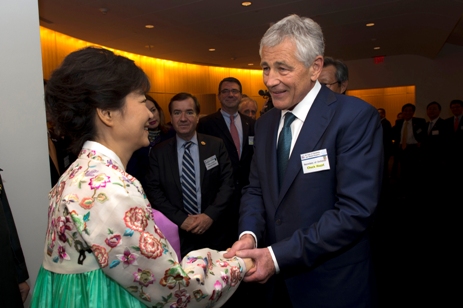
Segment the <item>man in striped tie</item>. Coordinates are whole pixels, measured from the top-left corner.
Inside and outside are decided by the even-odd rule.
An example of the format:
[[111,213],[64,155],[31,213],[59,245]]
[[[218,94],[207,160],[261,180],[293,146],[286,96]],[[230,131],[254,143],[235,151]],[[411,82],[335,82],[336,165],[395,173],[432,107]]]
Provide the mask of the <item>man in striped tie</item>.
[[196,97],[188,93],[178,93],[171,100],[169,104],[172,125],[176,132],[176,136],[160,144],[150,152],[150,169],[147,176],[147,183],[145,190],[152,206],[160,211],[172,221],[179,226],[180,245],[182,257],[192,250],[206,247],[219,250],[224,250],[231,246],[230,242],[226,241],[224,237],[227,217],[224,213],[230,202],[234,188],[232,168],[224,143],[221,139],[203,134],[196,133],[196,128],[199,118],[200,107]]

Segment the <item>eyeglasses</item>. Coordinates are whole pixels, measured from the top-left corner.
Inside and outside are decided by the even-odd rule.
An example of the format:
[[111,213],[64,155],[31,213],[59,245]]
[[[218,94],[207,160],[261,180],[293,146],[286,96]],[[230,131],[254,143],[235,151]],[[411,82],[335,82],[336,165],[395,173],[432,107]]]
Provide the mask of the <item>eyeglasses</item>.
[[326,86],[329,87],[335,84],[341,83],[337,81],[336,82],[330,83],[321,83],[322,86]]
[[240,91],[236,89],[228,90],[230,89],[223,89],[219,92],[222,94],[228,95],[230,92],[234,95],[238,94],[239,92],[240,94]]

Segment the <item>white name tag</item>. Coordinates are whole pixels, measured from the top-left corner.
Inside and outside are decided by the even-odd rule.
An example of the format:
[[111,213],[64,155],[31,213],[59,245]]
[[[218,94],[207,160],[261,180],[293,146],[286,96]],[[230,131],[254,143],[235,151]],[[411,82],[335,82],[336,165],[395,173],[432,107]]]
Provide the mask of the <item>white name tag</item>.
[[430,132],[432,133],[430,134],[435,135],[439,135],[439,131],[437,130],[435,130]]
[[248,143],[249,145],[253,145],[254,143],[254,136],[249,136],[248,139]]
[[216,155],[214,155],[204,160],[205,166],[207,170],[209,170],[219,165],[217,160]]
[[324,170],[329,170],[330,168],[328,157],[326,149],[320,149],[322,150],[314,151],[309,153],[303,154],[301,154],[301,159],[302,167],[304,174],[309,173],[316,172]]

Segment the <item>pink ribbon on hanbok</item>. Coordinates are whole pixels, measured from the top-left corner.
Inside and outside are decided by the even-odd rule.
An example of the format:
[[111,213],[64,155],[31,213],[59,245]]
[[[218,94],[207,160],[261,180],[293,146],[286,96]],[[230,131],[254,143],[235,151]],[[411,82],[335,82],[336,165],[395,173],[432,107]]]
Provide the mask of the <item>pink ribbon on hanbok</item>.
[[152,209],[153,218],[156,224],[161,231],[167,239],[175,251],[179,260],[181,256],[180,251],[180,242],[178,230],[178,226],[171,221],[163,214],[159,211],[155,209]]

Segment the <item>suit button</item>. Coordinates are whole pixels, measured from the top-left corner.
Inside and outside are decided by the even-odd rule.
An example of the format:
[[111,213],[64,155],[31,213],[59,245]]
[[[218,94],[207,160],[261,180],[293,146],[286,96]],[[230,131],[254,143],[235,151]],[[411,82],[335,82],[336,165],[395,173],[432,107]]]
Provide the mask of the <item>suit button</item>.
[[275,223],[277,225],[281,225],[281,219],[277,219]]

